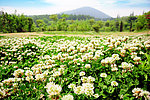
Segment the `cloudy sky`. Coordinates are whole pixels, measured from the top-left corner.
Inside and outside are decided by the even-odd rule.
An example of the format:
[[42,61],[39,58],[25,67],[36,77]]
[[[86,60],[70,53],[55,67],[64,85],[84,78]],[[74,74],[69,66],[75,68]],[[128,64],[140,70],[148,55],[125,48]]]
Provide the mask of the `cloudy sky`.
[[146,12],[150,10],[150,0],[0,0],[0,10],[1,10],[5,11],[3,12],[14,13],[15,10],[17,10],[17,13],[21,14],[30,15],[50,14],[53,14],[69,10],[72,10],[77,8],[84,7],[86,6],[95,8],[113,17],[115,17],[118,15],[123,16],[127,16],[131,13],[134,12],[135,15],[139,15],[143,13],[144,10]]

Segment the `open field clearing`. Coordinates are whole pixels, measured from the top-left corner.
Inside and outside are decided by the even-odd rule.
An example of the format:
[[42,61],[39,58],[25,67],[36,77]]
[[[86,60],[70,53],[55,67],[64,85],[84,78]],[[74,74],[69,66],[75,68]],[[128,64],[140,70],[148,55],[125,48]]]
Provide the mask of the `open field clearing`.
[[150,98],[150,90],[149,92],[150,84],[150,35],[146,33],[113,33],[100,34],[93,35],[90,33],[79,34],[75,35],[70,33],[66,34],[63,34],[55,32],[55,34],[47,33],[18,33],[0,34],[0,99],[7,100],[11,100],[15,99],[20,100],[32,100],[30,99],[38,100],[42,100],[46,99],[51,100],[112,100],[136,100],[134,99],[144,100],[142,99],[149,100]]
[[100,33],[92,32],[71,32],[57,31],[52,31],[50,32],[33,32],[19,33],[0,33],[0,36],[16,37],[27,37],[31,36],[29,37],[33,36],[31,37],[36,36],[41,36],[39,37],[44,36],[57,36],[55,35],[60,36],[81,36],[85,37],[98,36],[126,36],[141,35],[148,35],[149,37],[150,31],[138,32],[139,33],[131,32],[98,32]]

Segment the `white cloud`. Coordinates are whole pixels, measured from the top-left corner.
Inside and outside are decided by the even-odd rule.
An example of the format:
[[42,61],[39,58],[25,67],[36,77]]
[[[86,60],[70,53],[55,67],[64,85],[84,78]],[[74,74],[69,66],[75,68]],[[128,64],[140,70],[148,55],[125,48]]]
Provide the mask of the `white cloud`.
[[126,5],[129,5],[139,4],[146,3],[144,4],[149,3],[150,3],[150,1],[148,0],[129,0],[129,3]]
[[52,4],[54,4],[54,6],[58,6],[67,7],[75,7],[88,6],[95,6],[100,3],[99,2],[98,0],[43,0],[46,2]]
[[[146,8],[130,8],[124,7],[126,8],[121,7],[117,7],[115,4],[118,0],[40,0],[47,3],[51,4],[53,4],[48,7],[17,7],[0,6],[0,10],[1,8],[5,9],[3,10],[9,13],[14,13],[15,9],[16,9],[18,14],[24,13],[26,15],[31,15],[48,14],[52,14],[59,13],[64,11],[71,10],[81,7],[87,6],[95,8],[113,17],[115,17],[119,14],[121,16],[127,16],[131,13],[134,12],[136,16],[137,15],[142,14],[143,11],[149,11],[149,9],[145,7]],[[142,2],[143,3],[149,2],[149,0],[126,0],[129,1],[128,5],[140,3]],[[124,0],[119,0],[121,1],[123,1]]]

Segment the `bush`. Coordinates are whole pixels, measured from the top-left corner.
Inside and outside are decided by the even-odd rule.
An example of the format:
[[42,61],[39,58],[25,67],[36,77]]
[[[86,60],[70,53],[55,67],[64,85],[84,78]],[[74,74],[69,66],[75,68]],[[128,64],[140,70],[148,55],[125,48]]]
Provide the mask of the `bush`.
[[100,26],[98,24],[94,24],[93,26],[92,24],[92,28],[93,28],[95,32],[99,32]]

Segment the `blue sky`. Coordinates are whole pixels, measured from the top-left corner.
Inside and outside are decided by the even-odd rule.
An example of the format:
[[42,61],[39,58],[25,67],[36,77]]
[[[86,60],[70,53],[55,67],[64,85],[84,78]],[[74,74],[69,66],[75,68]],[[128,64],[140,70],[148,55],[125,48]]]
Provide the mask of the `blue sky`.
[[41,0],[1,0],[0,2],[0,6],[6,6],[19,7],[42,7],[51,6],[52,4],[45,2]]
[[27,15],[31,15],[48,14],[52,14],[62,12],[68,10],[76,9],[77,8],[87,6],[95,8],[113,17],[115,17],[118,15],[123,16],[127,16],[134,11],[135,15],[143,14],[142,13],[144,10],[145,12],[150,10],[150,0],[0,0],[0,10],[2,10],[9,13],[14,13],[15,10],[17,10],[17,13],[22,14],[22,13]]

